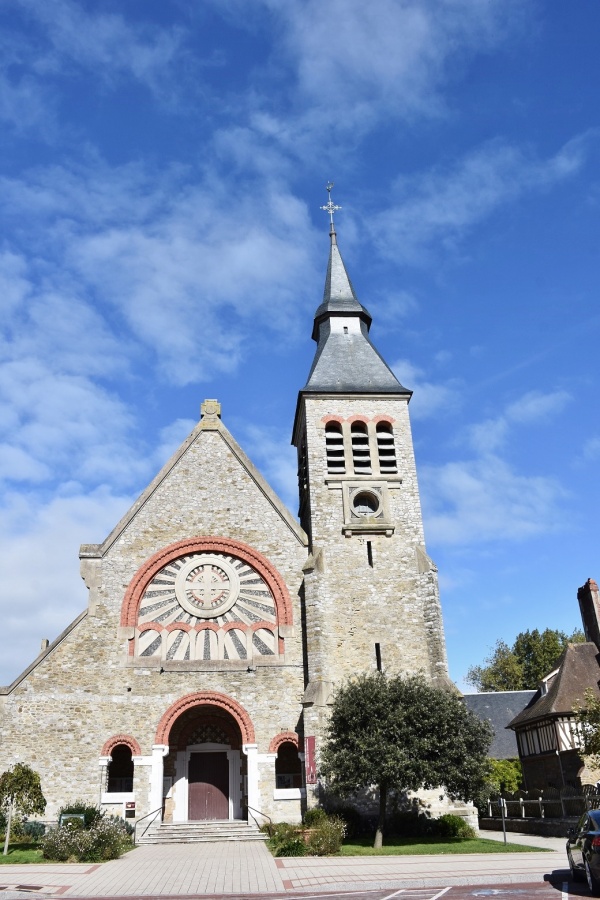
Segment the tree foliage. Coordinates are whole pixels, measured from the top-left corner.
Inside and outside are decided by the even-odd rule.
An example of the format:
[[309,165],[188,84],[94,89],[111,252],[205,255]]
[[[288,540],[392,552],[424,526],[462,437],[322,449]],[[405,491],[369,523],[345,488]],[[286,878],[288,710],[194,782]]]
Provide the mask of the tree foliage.
[[340,689],[334,698],[327,739],[321,758],[321,772],[328,780],[328,788],[343,797],[374,786],[378,789],[380,806],[375,846],[381,846],[388,793],[393,790],[399,792],[444,786],[451,796],[467,800],[475,796],[485,782],[487,772],[486,755],[492,736],[491,727],[472,714],[456,694],[429,686],[422,677],[389,677],[380,673],[360,677]]
[[541,680],[556,666],[561,655],[569,643],[579,643],[585,641],[583,633],[577,629],[569,635],[562,631],[547,628],[542,632],[536,629],[519,633],[511,648],[502,640],[497,641],[492,654],[484,660],[484,665],[470,667],[465,680],[480,691],[536,690]]
[[0,806],[7,812],[7,820],[4,850],[4,855],[7,855],[12,820],[15,813],[22,815],[42,814],[46,807],[46,802],[41,789],[40,775],[24,763],[17,763],[6,771],[0,777]]
[[589,756],[592,764],[595,768],[600,768],[600,699],[590,687],[585,693],[584,705],[575,709],[576,716],[583,742],[583,752],[585,756]]

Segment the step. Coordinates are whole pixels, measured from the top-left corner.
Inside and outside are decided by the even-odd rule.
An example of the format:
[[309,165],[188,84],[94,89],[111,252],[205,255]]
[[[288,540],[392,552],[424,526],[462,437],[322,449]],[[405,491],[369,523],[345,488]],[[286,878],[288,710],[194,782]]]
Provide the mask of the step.
[[140,825],[140,834],[137,839],[138,843],[149,844],[186,843],[228,841],[263,841],[267,839],[267,835],[261,832],[254,823],[250,824],[242,820],[227,820],[219,821],[168,823],[152,824],[145,832]]

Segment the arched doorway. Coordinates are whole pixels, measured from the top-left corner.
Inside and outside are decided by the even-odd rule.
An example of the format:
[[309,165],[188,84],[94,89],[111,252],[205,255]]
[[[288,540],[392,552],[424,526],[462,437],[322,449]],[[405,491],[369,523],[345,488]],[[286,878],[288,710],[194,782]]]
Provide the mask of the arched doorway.
[[254,735],[247,714],[230,698],[207,691],[205,694],[189,695],[169,710],[162,719],[157,736],[169,747],[164,759],[164,820],[172,822],[241,819],[247,805],[247,738]]

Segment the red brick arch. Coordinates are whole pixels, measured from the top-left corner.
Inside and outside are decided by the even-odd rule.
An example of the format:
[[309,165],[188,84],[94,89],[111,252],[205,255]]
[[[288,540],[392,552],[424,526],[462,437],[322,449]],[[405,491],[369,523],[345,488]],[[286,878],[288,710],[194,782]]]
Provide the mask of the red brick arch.
[[212,691],[205,691],[186,695],[174,703],[163,715],[158,726],[155,739],[156,744],[168,745],[170,731],[176,721],[184,712],[197,707],[208,706],[217,707],[229,713],[239,726],[242,737],[242,743],[255,743],[255,737],[254,728],[250,717],[246,710],[234,699],[224,694]]
[[159,571],[170,562],[182,556],[195,553],[223,553],[240,559],[252,566],[261,576],[269,588],[274,598],[277,614],[277,624],[292,624],[293,619],[291,599],[283,578],[275,568],[262,554],[243,542],[226,538],[204,537],[195,537],[172,544],[155,553],[136,573],[129,584],[122,605],[120,625],[127,627],[136,627],[139,606],[146,587]]
[[131,751],[133,756],[141,756],[141,749],[135,738],[125,734],[117,734],[107,740],[104,744],[101,751],[101,756],[110,756],[114,748],[118,745],[126,745]]
[[294,732],[282,732],[274,737],[270,742],[268,752],[272,754],[277,753],[280,746],[285,743],[293,743],[298,750],[299,744],[298,735]]
[[376,424],[382,423],[386,423],[390,425],[394,424],[396,420],[392,417],[388,415],[378,415],[373,418],[373,422]]

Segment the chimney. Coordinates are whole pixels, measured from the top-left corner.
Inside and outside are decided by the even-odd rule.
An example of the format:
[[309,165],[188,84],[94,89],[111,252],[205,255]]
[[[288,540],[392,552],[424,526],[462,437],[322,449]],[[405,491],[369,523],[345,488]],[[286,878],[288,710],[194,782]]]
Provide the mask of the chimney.
[[597,648],[600,650],[600,599],[598,585],[593,579],[588,579],[584,586],[578,589],[577,595],[581,613],[584,632],[587,641],[595,643]]

